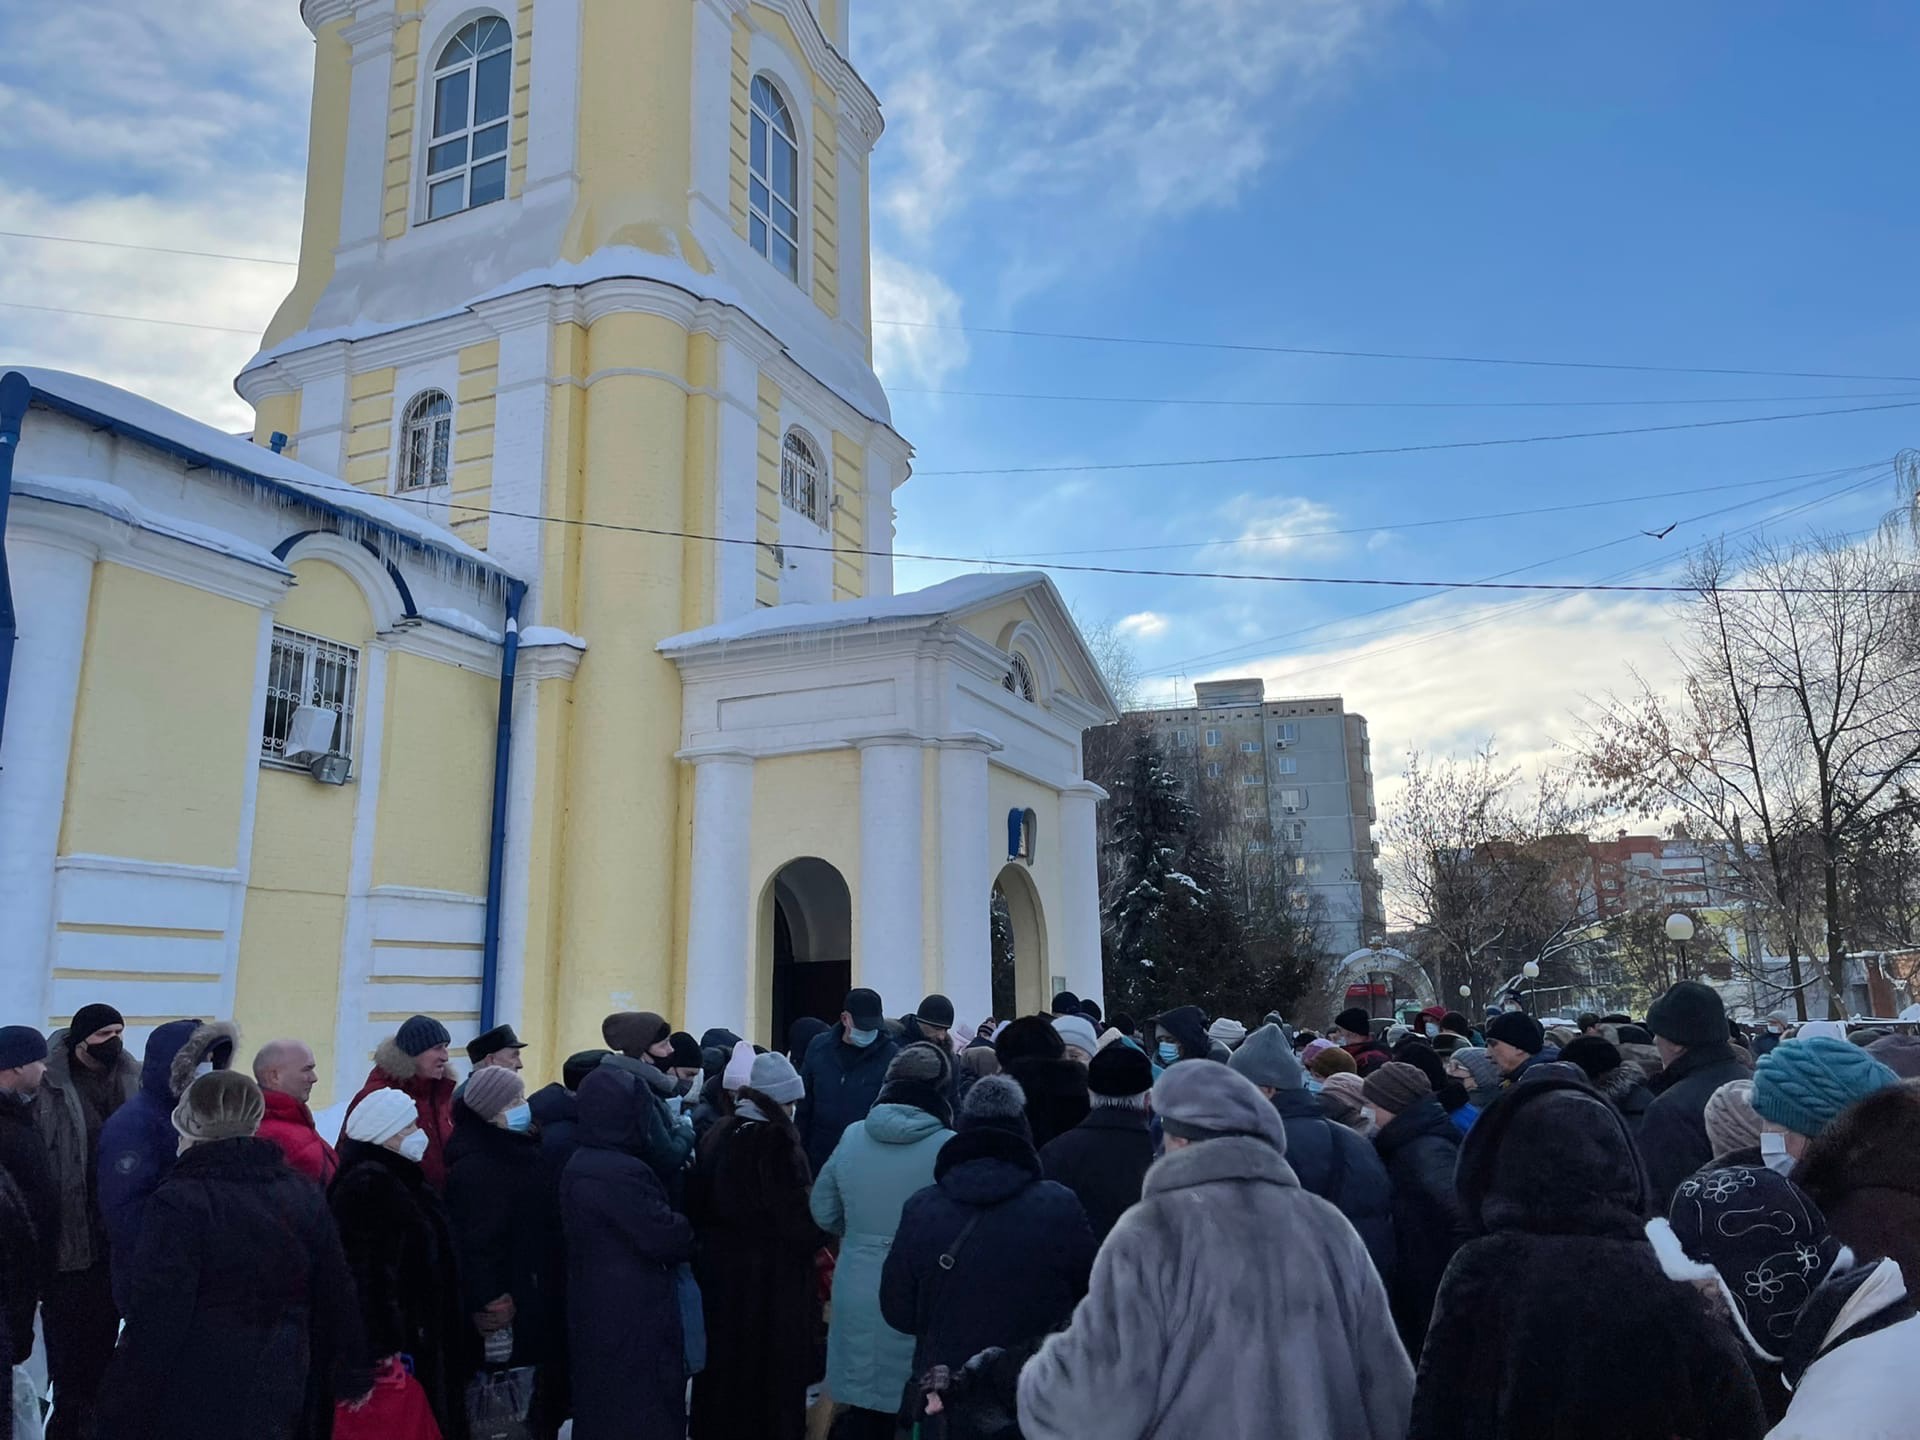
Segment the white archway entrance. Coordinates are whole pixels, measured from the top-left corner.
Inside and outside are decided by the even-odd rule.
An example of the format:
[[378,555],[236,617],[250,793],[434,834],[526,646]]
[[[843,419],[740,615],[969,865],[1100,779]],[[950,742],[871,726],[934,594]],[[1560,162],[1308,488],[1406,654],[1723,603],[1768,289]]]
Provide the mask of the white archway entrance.
[[768,1005],[769,1045],[782,1048],[793,1021],[808,1015],[831,1022],[837,1019],[851,981],[852,905],[850,891],[839,869],[817,857],[803,857],[785,864],[767,883],[761,906],[761,969]]
[[992,894],[993,920],[993,1014],[1000,1019],[1045,1011],[1049,1000],[1046,932],[1040,898],[1024,864],[1014,863],[1004,867],[995,881]]
[[[1423,966],[1400,950],[1383,944],[1356,949],[1339,962],[1330,978],[1330,988],[1336,999],[1352,996],[1341,1003],[1356,1004],[1378,1018],[1393,1015],[1406,1008],[1419,1009],[1439,1003],[1433,980]],[[1368,987],[1361,994],[1351,995],[1352,986]]]

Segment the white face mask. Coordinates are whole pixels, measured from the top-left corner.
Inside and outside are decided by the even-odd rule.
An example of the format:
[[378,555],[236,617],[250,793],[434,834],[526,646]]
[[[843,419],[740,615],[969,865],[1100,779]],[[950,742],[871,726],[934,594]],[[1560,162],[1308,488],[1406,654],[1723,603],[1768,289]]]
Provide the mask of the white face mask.
[[429,1138],[424,1131],[417,1130],[404,1138],[397,1147],[397,1152],[405,1158],[416,1163],[422,1162],[429,1146]]
[[211,1060],[204,1060],[197,1066],[193,1072],[194,1077],[197,1078],[213,1073],[213,1064]]
[[1360,1111],[1360,1115],[1363,1122],[1369,1128],[1376,1128],[1376,1111],[1371,1107],[1363,1106]]
[[1789,1174],[1797,1163],[1787,1150],[1785,1133],[1776,1131],[1764,1131],[1760,1136],[1760,1149],[1764,1163],[1768,1169],[1783,1175]]

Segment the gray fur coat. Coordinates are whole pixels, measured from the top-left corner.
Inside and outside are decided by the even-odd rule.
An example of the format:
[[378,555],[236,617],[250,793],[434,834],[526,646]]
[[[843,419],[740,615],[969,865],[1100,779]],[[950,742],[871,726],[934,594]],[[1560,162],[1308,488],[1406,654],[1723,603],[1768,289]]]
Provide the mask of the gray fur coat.
[[1026,1440],[1073,1440],[1096,1432],[1106,1440],[1177,1440],[1284,1433],[1302,1440],[1401,1440],[1407,1430],[1414,1376],[1396,1335],[1385,1292],[1358,1234],[1332,1205],[1302,1190],[1280,1152],[1253,1136],[1204,1141],[1166,1155],[1147,1173],[1142,1201],[1124,1215],[1097,1256],[1091,1286],[1067,1330],[1050,1338],[1019,1376],[1019,1420]]

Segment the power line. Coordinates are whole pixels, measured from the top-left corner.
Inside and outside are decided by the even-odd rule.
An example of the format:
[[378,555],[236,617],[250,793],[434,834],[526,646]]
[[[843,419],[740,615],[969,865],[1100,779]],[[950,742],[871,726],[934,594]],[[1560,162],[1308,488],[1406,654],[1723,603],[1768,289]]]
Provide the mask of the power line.
[[210,259],[222,261],[297,268],[298,261],[257,256],[232,254],[185,248],[177,248],[110,240],[0,230],[0,238],[59,243]]
[[1120,336],[1001,327],[970,326],[940,322],[877,318],[873,323],[890,326],[1031,339],[1051,339],[1086,343],[1344,358],[1649,373],[1920,383],[1916,376],[1717,367],[1681,366],[1484,356],[1438,353],[1357,350],[1219,341],[1202,341],[1155,337]]
[[1270,409],[1508,409],[1628,408],[1800,402],[1804,401],[1905,398],[1916,392],[1900,391],[1757,396],[1717,396],[1686,398],[1639,399],[1432,401],[1404,400],[1276,400],[1156,395],[1140,396],[1087,395],[985,391],[899,386],[888,386],[888,394],[1043,402],[1145,406]]
[[250,336],[257,339],[260,330],[146,316],[139,316],[15,302],[0,301],[0,307],[35,312],[116,321],[120,321]]
[[1920,400],[1879,405],[1762,416],[1751,416],[1580,432],[1323,451],[1203,458],[916,471],[922,478],[984,477],[1063,473],[1082,473],[1201,468],[1333,458],[1346,458],[1519,445],[1725,427],[1906,409],[1920,407]]

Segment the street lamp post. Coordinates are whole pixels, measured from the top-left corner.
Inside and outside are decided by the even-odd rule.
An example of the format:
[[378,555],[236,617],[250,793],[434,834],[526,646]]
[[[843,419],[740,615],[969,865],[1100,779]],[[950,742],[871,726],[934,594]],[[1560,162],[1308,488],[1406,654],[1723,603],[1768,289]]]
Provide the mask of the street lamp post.
[[1675,912],[1669,916],[1665,923],[1665,934],[1676,944],[1679,964],[1679,979],[1689,979],[1686,946],[1693,937],[1695,932],[1694,921],[1683,912]]
[[1528,1013],[1533,1014],[1537,1010],[1535,982],[1540,974],[1540,965],[1534,961],[1527,961],[1522,968],[1522,975],[1529,982],[1528,991]]

